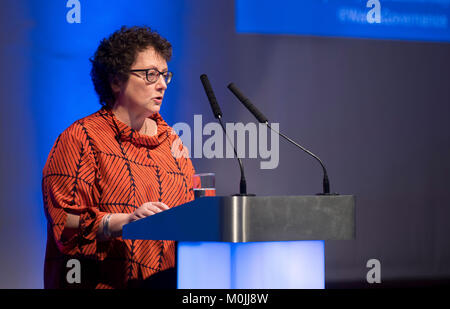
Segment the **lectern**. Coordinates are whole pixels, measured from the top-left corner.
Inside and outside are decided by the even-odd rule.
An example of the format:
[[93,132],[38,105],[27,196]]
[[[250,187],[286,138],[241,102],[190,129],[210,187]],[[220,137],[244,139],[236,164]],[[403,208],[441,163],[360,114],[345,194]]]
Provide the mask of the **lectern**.
[[355,238],[355,201],[353,195],[318,196],[243,196],[203,197],[155,215],[129,223],[123,227],[123,239],[178,240],[177,272],[178,276],[178,288],[258,289],[285,288],[324,288],[325,276],[324,240],[347,240]]

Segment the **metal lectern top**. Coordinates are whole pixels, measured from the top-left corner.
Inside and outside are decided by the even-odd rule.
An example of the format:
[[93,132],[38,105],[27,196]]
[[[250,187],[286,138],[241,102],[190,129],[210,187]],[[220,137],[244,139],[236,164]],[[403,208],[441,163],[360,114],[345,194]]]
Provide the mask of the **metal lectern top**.
[[128,224],[123,227],[123,239],[143,239],[189,241],[247,242],[262,241],[317,240],[342,240],[355,238],[355,201],[353,195],[338,195],[334,196],[242,196],[204,197],[168,210]]

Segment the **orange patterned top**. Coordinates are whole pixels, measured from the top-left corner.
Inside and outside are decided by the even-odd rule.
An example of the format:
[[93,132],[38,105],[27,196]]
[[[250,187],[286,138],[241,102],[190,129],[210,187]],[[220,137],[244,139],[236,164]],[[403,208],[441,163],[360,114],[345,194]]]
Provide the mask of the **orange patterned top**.
[[[145,202],[159,201],[173,207],[193,200],[193,179],[194,169],[189,158],[173,154],[173,148],[180,140],[158,113],[150,117],[157,122],[157,134],[153,136],[143,135],[118,120],[111,111],[101,110],[74,123],[59,136],[50,153],[43,171],[42,187],[45,213],[48,221],[48,236],[44,272],[44,288],[82,287],[87,288],[127,288],[133,283],[142,281],[157,273],[175,267],[175,243],[171,241],[133,240],[124,240],[120,237],[107,241],[100,241],[95,238],[101,219],[108,213],[131,213]],[[61,239],[68,211],[80,216],[80,225],[76,234],[69,239]],[[81,276],[81,283],[69,283],[66,277],[69,270],[67,261],[74,258],[80,260]]]

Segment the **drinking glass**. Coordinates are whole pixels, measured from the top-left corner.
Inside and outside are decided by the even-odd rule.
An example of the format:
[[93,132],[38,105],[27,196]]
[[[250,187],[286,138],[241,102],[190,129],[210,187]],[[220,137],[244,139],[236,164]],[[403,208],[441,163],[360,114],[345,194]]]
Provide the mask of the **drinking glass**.
[[201,197],[210,196],[215,196],[216,194],[215,183],[215,173],[200,173],[194,175],[194,195],[196,199]]

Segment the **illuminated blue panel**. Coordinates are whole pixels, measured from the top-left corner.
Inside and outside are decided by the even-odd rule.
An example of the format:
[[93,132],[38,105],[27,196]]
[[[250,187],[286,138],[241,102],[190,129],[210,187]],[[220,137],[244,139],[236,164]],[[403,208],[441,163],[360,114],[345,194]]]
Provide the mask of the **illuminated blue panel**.
[[177,283],[178,288],[183,289],[206,289],[210,288],[227,289],[231,287],[230,275],[231,265],[231,243],[219,242],[178,242],[177,274],[178,278]]
[[325,280],[324,251],[324,241],[286,241],[282,242],[225,243],[211,242],[179,242],[178,247],[178,288],[187,289],[208,289],[212,288],[233,289],[323,289]]
[[324,241],[290,241],[288,242],[276,242],[246,243],[238,244],[233,247],[232,259],[234,264],[233,275],[233,288],[242,289],[250,288],[253,289],[305,289],[309,288],[324,289]]
[[[309,35],[351,37],[385,39],[396,39],[450,42],[450,29],[449,25],[450,13],[450,0],[381,0],[377,1],[355,0],[306,0],[302,1],[280,0],[275,3],[273,0],[236,0],[236,32],[247,33],[278,34]],[[370,17],[380,16],[379,22]]]

